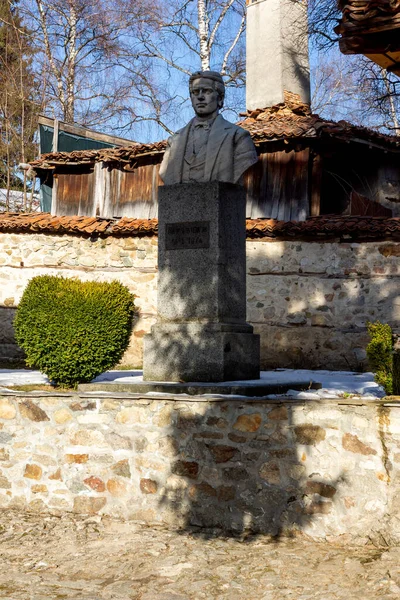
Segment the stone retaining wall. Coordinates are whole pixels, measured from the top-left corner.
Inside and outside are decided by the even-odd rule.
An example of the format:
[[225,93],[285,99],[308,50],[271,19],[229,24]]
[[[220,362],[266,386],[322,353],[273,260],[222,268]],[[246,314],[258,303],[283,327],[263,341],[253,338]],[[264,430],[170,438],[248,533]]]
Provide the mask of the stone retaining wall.
[[16,307],[29,280],[36,275],[61,275],[65,277],[76,277],[82,280],[109,281],[117,279],[124,284],[137,296],[135,302],[141,316],[135,321],[131,342],[122,362],[134,366],[140,366],[142,361],[142,338],[156,318],[157,252],[157,237],[111,237],[92,239],[88,237],[69,235],[29,234],[0,234],[0,358],[16,358],[22,356],[21,350],[16,346],[11,325]]
[[261,346],[262,366],[268,369],[278,367],[316,368],[361,370],[367,367],[365,348],[369,340],[366,329],[366,322],[380,320],[388,323],[396,330],[400,325],[400,295],[399,291],[400,261],[400,244],[396,242],[372,242],[354,243],[290,241],[247,241],[248,269],[248,319],[255,327],[256,332],[261,334]]
[[[362,369],[366,367],[365,348],[367,342],[366,321],[379,319],[399,329],[400,321],[399,267],[400,243],[393,241],[343,243],[332,241],[289,241],[263,238],[259,241],[247,240],[248,304],[248,319],[261,335],[262,354],[261,361],[263,368],[290,367],[343,369]],[[11,324],[15,309],[29,279],[38,274],[57,274],[89,280],[108,281],[118,279],[135,293],[140,316],[135,324],[130,346],[122,362],[127,365],[140,366],[142,361],[142,338],[156,319],[157,237],[120,237],[90,238],[86,236],[27,233],[2,233],[0,237],[0,359],[19,357],[22,353],[15,344]]]
[[191,399],[187,397],[100,397],[78,394],[41,396],[3,394],[0,399],[0,505],[42,512],[48,511],[111,515],[116,517],[183,528],[191,526],[220,527],[238,532],[247,530],[275,535],[299,531],[316,539],[325,538],[359,542],[400,543],[400,405],[346,398],[312,401]]

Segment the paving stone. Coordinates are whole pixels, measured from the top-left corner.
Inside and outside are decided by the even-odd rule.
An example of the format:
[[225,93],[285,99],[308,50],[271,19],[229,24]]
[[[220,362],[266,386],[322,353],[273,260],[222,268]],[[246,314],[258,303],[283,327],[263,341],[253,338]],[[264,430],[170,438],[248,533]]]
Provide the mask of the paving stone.
[[53,600],[58,597],[73,600],[245,600],[256,598],[262,600],[398,600],[400,591],[400,547],[352,546],[343,541],[313,543],[299,536],[294,538],[271,538],[262,536],[240,537],[220,536],[218,530],[202,530],[171,531],[158,527],[146,527],[93,514],[89,516],[66,514],[62,517],[17,510],[3,509],[0,514],[0,553],[2,565],[0,572],[0,597],[9,600]]

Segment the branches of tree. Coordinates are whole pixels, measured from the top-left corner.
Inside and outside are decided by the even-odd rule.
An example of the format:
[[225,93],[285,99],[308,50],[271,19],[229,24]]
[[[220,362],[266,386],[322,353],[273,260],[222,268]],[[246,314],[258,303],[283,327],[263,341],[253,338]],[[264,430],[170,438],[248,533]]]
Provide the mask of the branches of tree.
[[[33,136],[38,110],[62,120],[136,136],[148,125],[148,138],[154,139],[172,131],[181,124],[187,105],[187,75],[197,69],[216,69],[223,73],[228,88],[227,109],[232,111],[243,109],[243,90],[245,83],[245,0],[113,0],[0,0],[0,109],[2,185],[21,185],[14,168],[17,162],[27,162],[33,153]],[[362,113],[368,122],[393,131],[398,127],[399,85],[396,78],[369,64],[368,69],[363,58],[342,57],[339,70],[327,60],[320,60],[314,79],[316,83],[315,108],[323,114],[333,114],[339,102],[355,119]],[[292,0],[307,4],[309,15],[309,32],[314,50],[327,56],[336,47],[337,37],[333,30],[340,17],[336,2],[330,0]],[[357,98],[357,112],[348,96],[351,88]],[[14,166],[7,171],[5,164]]]
[[33,159],[36,151],[33,139],[37,126],[37,117],[43,101],[40,91],[39,82],[32,68],[33,50],[29,42],[30,32],[23,24],[20,17],[17,0],[2,1],[0,3],[0,188],[7,189],[6,206],[8,209],[10,188],[17,189],[26,189],[26,177],[23,182],[19,174],[18,165]]
[[376,114],[379,118],[381,123],[381,128],[385,129],[400,136],[399,117],[400,119],[400,79],[396,76],[388,72],[365,57],[361,57],[360,62],[359,80],[362,86],[362,90],[365,98],[365,115],[367,116]]
[[21,14],[31,30],[31,40],[36,52],[36,68],[44,84],[48,103],[47,110],[66,122],[76,121],[89,126],[103,125],[113,117],[118,107],[118,100],[124,87],[121,75],[124,55],[128,53],[133,62],[135,55],[135,32],[143,20],[151,15],[153,9],[150,0],[137,0],[133,3],[127,0],[21,0]]
[[337,56],[337,43],[339,38],[334,29],[342,15],[336,2],[329,0],[306,0],[308,4],[309,22],[309,33],[312,46],[320,56],[314,72],[314,95],[313,108],[322,115],[326,114],[334,118],[340,111],[348,120],[400,135],[399,123],[400,113],[400,79],[395,75],[389,73],[361,54],[352,56]]
[[333,47],[338,41],[338,37],[334,31],[334,27],[338,24],[341,14],[335,1],[329,0],[305,0],[308,6],[309,35],[313,44],[317,50],[326,50]]
[[243,87],[245,65],[242,35],[245,25],[245,1],[241,0],[165,0],[59,0],[19,0],[19,12],[25,26],[29,28],[29,41],[34,50],[35,68],[38,78],[43,82],[47,113],[68,122],[76,122],[93,127],[104,127],[122,131],[139,122],[152,121],[165,131],[170,132],[176,116],[180,114],[185,98],[178,92],[182,74],[186,75],[196,68],[210,68],[211,63],[226,76],[227,85]]
[[[245,51],[244,46],[245,14],[245,0],[171,0],[159,6],[152,19],[143,24],[140,30],[140,43],[144,49],[154,78],[158,87],[163,89],[162,105],[169,108],[169,124],[156,120],[167,131],[175,126],[184,108],[187,97],[187,77],[195,70],[217,69],[224,75],[226,86],[235,90],[243,88],[245,83]],[[238,99],[235,93],[230,93],[230,105],[233,110]]]

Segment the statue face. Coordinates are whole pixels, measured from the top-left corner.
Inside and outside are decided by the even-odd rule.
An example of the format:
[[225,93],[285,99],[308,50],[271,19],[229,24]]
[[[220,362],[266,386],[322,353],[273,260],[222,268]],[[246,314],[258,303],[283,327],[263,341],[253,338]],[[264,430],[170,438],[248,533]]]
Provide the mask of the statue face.
[[219,109],[219,95],[217,91],[213,89],[213,85],[211,80],[204,78],[200,78],[195,80],[192,84],[190,95],[193,108],[197,116],[201,118],[211,117],[214,113],[217,114]]

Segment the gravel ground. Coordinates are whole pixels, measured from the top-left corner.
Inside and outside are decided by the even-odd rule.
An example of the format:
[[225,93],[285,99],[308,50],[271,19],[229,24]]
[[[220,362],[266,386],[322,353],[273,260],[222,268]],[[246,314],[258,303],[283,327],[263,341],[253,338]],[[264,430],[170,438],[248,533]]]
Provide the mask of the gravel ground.
[[58,599],[89,600],[233,600],[353,600],[398,599],[400,595],[400,548],[357,547],[312,542],[301,539],[272,540],[262,537],[239,539],[219,536],[215,533],[188,532],[182,533],[97,517],[49,516],[6,510],[0,514],[0,598],[10,600],[54,600]]

